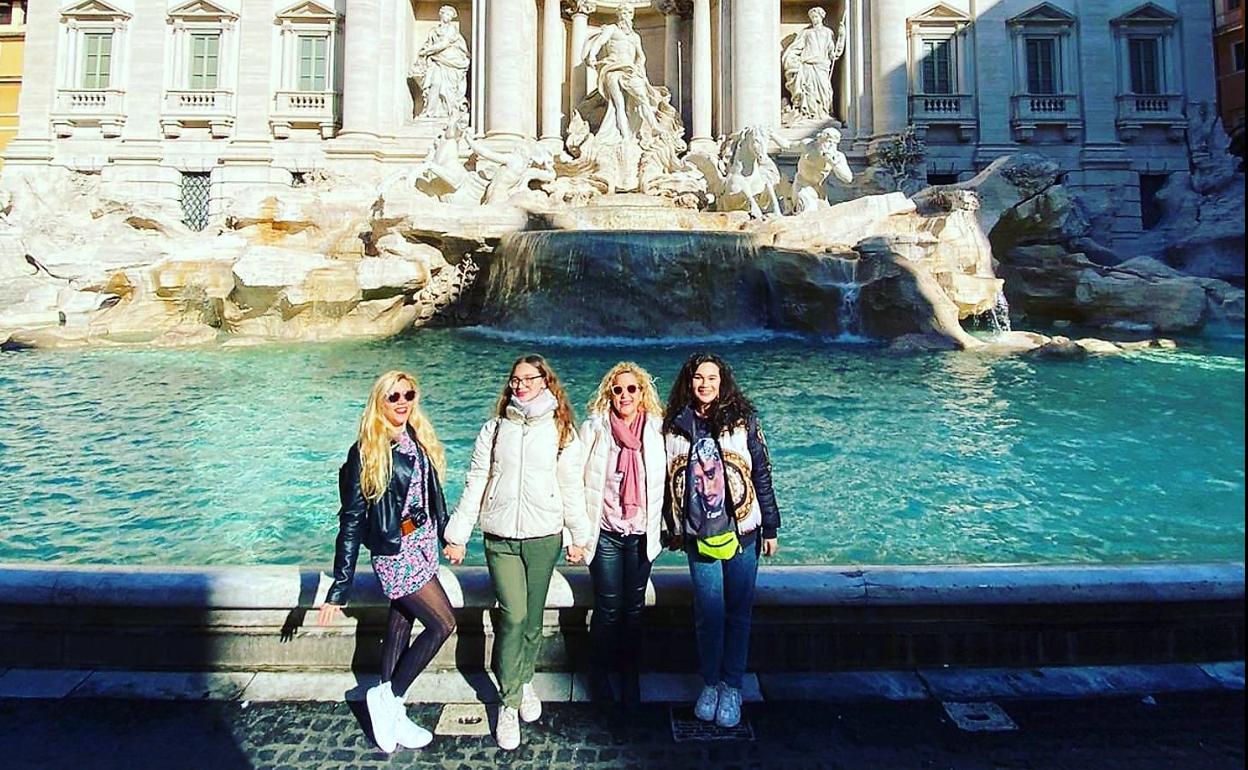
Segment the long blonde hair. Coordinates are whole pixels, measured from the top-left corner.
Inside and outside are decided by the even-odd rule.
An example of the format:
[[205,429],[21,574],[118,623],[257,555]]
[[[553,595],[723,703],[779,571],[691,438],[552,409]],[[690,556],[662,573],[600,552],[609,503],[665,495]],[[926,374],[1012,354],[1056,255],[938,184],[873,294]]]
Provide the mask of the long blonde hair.
[[647,416],[662,420],[663,411],[652,376],[646,370],[636,363],[626,361],[615,364],[605,375],[587,406],[589,413],[595,415],[605,415],[611,408],[611,389],[616,378],[625,373],[632,373],[639,383],[641,388],[641,407]]
[[[514,374],[516,367],[522,363],[527,363],[535,367],[543,377],[546,387],[557,402],[555,417],[559,438],[559,449],[566,447],[575,437],[575,413],[567,394],[554,371],[542,356],[533,354],[520,357],[514,362],[509,370],[509,380]],[[513,394],[509,381],[504,386],[496,403],[494,413],[498,417],[505,417],[507,407]]]
[[[360,422],[358,444],[361,460],[360,488],[365,498],[371,501],[379,500],[389,485],[392,470],[391,449],[393,428],[383,414],[383,401],[394,387],[401,382],[409,382],[413,390],[420,391],[418,380],[413,374],[393,369],[381,375],[373,385]],[[429,458],[433,467],[440,477],[444,477],[446,467],[445,450],[427,416],[417,404],[413,404],[406,423],[414,430],[418,442]]]

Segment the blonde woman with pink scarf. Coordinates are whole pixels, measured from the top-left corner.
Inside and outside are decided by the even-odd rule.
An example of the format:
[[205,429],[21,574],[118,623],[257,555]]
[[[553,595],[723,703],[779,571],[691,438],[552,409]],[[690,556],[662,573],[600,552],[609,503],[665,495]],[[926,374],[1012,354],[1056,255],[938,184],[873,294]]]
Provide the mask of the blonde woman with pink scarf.
[[610,673],[619,674],[620,698],[626,707],[635,707],[640,701],[639,674],[642,638],[641,616],[652,563],[661,550],[660,533],[667,458],[661,431],[663,411],[651,376],[636,363],[624,362],[615,365],[603,378],[588,406],[590,416],[581,427],[580,438],[585,451],[584,478],[588,519],[597,536],[591,538],[585,556],[593,578],[595,603],[590,629],[593,652],[590,695],[599,702],[614,700]]

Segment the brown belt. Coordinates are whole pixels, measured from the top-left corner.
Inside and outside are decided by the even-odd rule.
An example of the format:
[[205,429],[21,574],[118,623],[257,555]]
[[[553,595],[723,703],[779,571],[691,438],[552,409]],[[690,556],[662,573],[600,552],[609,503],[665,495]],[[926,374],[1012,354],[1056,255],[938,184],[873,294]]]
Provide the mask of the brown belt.
[[400,528],[402,537],[414,533],[417,529],[415,522],[407,518],[401,520]]

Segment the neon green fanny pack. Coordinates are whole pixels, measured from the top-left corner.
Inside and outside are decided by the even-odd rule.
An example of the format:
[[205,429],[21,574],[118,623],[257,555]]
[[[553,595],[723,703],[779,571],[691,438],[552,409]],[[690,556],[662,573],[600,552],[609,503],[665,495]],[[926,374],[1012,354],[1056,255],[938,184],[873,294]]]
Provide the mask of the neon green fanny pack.
[[720,534],[697,538],[697,550],[700,555],[719,560],[728,560],[735,556],[740,550],[740,543],[736,533],[734,529]]

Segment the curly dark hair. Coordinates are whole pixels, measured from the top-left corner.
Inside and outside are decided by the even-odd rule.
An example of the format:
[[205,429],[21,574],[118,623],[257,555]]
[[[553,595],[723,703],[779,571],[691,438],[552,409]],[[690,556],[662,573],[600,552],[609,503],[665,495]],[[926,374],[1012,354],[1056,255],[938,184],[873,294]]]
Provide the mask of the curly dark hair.
[[721,373],[719,396],[710,406],[707,416],[712,432],[716,435],[746,423],[757,414],[756,408],[737,386],[731,367],[718,355],[707,352],[698,352],[687,358],[673,383],[666,406],[663,432],[670,432],[685,407],[696,403],[691,380],[700,365],[710,362],[716,365]]

